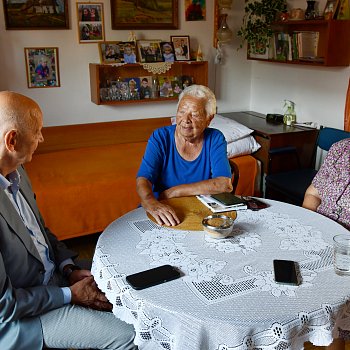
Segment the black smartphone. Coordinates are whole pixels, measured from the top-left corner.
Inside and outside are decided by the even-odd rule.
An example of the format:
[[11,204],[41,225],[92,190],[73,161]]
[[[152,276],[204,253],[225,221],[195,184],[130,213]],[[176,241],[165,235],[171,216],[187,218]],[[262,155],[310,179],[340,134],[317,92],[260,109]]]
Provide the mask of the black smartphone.
[[239,204],[245,204],[245,201],[231,193],[227,193],[229,192],[225,193],[213,194],[210,196],[215,199],[221,203],[227,206]]
[[261,201],[255,198],[249,197],[242,197],[246,202],[248,209],[255,211],[269,207],[268,206],[268,204]]
[[126,277],[126,281],[135,289],[139,290],[169,281],[173,280],[181,276],[180,272],[174,267],[170,265],[163,265],[158,267],[133,274]]
[[278,283],[289,284],[294,285],[298,285],[298,281],[296,269],[296,264],[294,261],[288,260],[273,260],[274,274],[275,281]]

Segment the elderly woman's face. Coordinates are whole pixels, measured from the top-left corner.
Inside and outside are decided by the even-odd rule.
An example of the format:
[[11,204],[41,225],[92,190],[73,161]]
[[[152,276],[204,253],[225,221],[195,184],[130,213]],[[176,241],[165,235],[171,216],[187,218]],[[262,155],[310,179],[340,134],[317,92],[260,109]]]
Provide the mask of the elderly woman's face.
[[200,136],[208,126],[210,122],[210,118],[206,116],[205,105],[205,100],[188,95],[183,97],[179,104],[176,117],[177,130],[180,134],[182,136],[186,138],[195,138]]

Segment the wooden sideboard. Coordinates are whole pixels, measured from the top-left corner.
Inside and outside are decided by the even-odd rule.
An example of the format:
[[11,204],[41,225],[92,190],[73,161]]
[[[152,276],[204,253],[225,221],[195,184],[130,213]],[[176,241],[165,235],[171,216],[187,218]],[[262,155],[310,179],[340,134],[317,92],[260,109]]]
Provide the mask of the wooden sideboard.
[[252,155],[256,158],[261,161],[264,175],[274,172],[278,172],[290,169],[297,166],[295,156],[288,157],[281,157],[275,159],[271,167],[270,160],[269,151],[273,149],[285,147],[295,147],[300,161],[300,166],[303,168],[314,167],[314,151],[319,130],[300,126],[287,126],[283,124],[279,124],[267,122],[265,114],[249,111],[240,112],[220,113],[220,115],[234,120],[254,130],[253,136],[262,147]]

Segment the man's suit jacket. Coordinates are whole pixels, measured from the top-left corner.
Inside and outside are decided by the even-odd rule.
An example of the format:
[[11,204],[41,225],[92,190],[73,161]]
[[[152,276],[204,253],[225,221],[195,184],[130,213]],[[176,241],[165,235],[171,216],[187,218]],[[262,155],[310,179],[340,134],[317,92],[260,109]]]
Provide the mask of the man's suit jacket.
[[[43,286],[44,272],[44,266],[27,229],[4,191],[0,188],[0,350],[19,350],[23,349],[38,350],[42,349],[43,341],[40,321],[38,315],[63,306],[63,294],[58,286]],[[50,256],[57,266],[64,260],[68,258],[75,258],[76,254],[66,248],[64,244],[58,241],[54,235],[46,228],[37,206],[30,182],[23,168],[18,169],[21,175],[20,190],[33,210],[49,247]]]

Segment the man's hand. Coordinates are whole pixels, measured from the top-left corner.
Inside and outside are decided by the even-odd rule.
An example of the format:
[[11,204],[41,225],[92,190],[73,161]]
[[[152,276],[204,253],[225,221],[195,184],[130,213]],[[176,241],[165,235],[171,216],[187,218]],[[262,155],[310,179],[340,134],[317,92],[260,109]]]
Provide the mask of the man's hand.
[[88,276],[70,286],[71,291],[72,295],[71,303],[99,310],[104,310],[108,311],[112,310],[112,304],[109,302],[104,293],[99,290],[94,280],[93,276]]
[[70,286],[81,280],[87,277],[93,276],[91,275],[91,271],[87,270],[76,270],[72,271],[68,278]]

